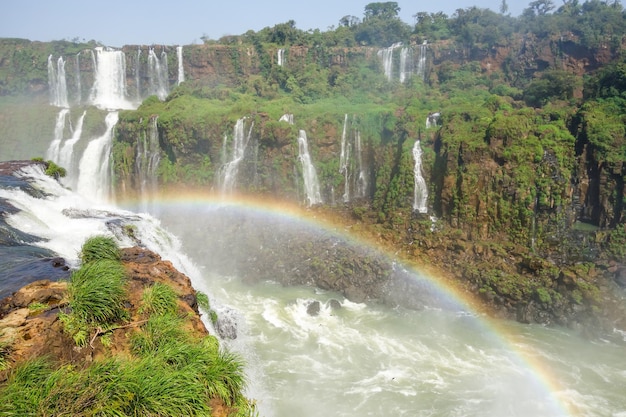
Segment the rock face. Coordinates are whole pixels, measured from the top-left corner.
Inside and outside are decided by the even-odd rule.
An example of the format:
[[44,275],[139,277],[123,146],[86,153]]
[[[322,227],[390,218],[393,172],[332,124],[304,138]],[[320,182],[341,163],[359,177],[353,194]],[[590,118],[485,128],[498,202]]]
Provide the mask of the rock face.
[[[189,317],[189,331],[199,335],[204,335],[208,333],[199,315],[195,291],[192,287],[189,278],[175,269],[169,261],[163,261],[156,253],[136,247],[122,250],[122,259],[127,273],[128,285],[127,309],[130,313],[130,318],[127,324],[112,330],[111,346],[105,347],[95,335],[90,335],[91,344],[81,348],[77,347],[72,339],[63,330],[63,326],[58,317],[58,313],[68,308],[65,300],[67,288],[66,282],[52,282],[48,280],[40,280],[27,285],[0,302],[0,341],[9,353],[8,359],[14,363],[34,357],[47,356],[59,363],[71,363],[79,366],[89,362],[101,355],[127,352],[131,332],[138,322],[138,310],[143,290],[153,284],[159,282],[171,286],[178,295],[178,305],[179,313]],[[0,373],[0,382],[7,376]]]

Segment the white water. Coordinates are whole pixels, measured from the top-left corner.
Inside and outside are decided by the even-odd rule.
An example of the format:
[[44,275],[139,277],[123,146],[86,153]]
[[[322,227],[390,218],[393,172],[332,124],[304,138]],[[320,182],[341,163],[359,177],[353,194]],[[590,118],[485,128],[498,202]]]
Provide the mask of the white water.
[[219,173],[220,187],[221,192],[226,193],[230,193],[234,191],[236,184],[239,166],[245,156],[245,151],[252,133],[253,123],[251,123],[247,134],[245,128],[245,123],[246,117],[237,120],[233,130],[233,138],[231,144],[231,149],[230,156],[228,156],[228,138],[225,134],[223,147],[224,155],[227,160],[221,168]]
[[62,141],[65,129],[66,118],[69,113],[69,108],[64,108],[59,111],[56,119],[54,131],[54,136],[46,152],[46,159],[51,160],[57,162],[59,158],[59,153],[60,145]]
[[299,159],[302,164],[303,178],[307,203],[308,206],[322,203],[321,193],[316,171],[311,159],[308,148],[308,142],[305,130],[299,130],[298,144],[299,146]]
[[[304,287],[286,287],[268,280],[255,285],[245,284],[236,276],[225,277],[213,273],[211,252],[202,244],[208,230],[220,233],[203,222],[224,223],[219,212],[228,210],[228,206],[174,204],[161,207],[160,216],[167,228],[182,237],[183,248],[202,273],[202,278],[194,281],[194,287],[211,295],[211,304],[220,316],[236,323],[237,339],[222,342],[243,355],[249,363],[248,372],[253,379],[250,392],[259,405],[262,416],[273,417],[379,416],[548,417],[568,416],[565,406],[585,416],[623,416],[626,406],[623,390],[626,383],[626,358],[624,347],[607,341],[593,343],[582,340],[564,330],[499,321],[499,327],[514,336],[509,343],[499,336],[476,315],[439,309],[416,311],[389,308],[375,304],[355,304],[334,293]],[[276,221],[272,215],[250,211],[249,217],[241,217],[248,226],[256,219],[259,223]],[[549,392],[539,372],[552,375],[563,386],[556,392]],[[313,317],[307,313],[308,306],[315,301],[322,303],[319,315]],[[246,257],[262,257],[265,242],[259,241],[259,253],[249,253]],[[335,311],[331,306],[332,299],[339,301],[341,308]],[[539,363],[536,369],[529,368],[527,358]]]
[[412,56],[410,48],[406,47],[402,47],[400,54],[400,72],[399,79],[402,84],[412,75],[411,64],[410,66]]
[[424,41],[422,45],[420,45],[418,51],[419,51],[417,63],[416,74],[424,80],[426,74],[427,52],[427,41]]
[[106,127],[105,133],[101,136],[90,141],[80,160],[79,167],[79,175],[77,185],[77,192],[86,198],[95,202],[107,202],[110,198],[110,180],[111,176],[110,157],[110,150],[112,143],[113,130],[118,120],[118,112],[109,112],[105,119]]
[[367,170],[366,166],[363,162],[362,153],[362,145],[360,131],[357,130],[355,137],[355,145],[358,171],[359,173],[357,181],[356,192],[357,196],[362,198],[366,196],[368,187]]
[[396,43],[391,46],[387,48],[382,49],[378,51],[378,56],[381,58],[383,66],[383,70],[386,77],[390,82],[393,78],[394,73],[393,68],[393,56],[394,50],[402,46],[402,42]]
[[126,85],[126,61],[124,53],[121,51],[99,47],[95,49],[94,63],[95,73],[94,84],[91,91],[90,98],[90,102],[95,106],[102,109],[133,109],[137,106],[128,100]]
[[428,209],[427,205],[428,201],[428,187],[422,175],[422,152],[420,144],[420,140],[416,140],[412,151],[414,159],[414,195],[413,210],[422,213],[427,213]]
[[283,114],[279,119],[279,121],[286,122],[291,125],[295,124],[294,123],[294,115],[290,113],[285,113],[287,114]]
[[282,49],[278,49],[277,54],[277,65],[279,66],[283,66],[285,61],[285,50],[281,48]]
[[[507,343],[478,317],[470,314],[434,309],[415,311],[349,302],[337,294],[301,287],[284,287],[270,281],[248,286],[238,276],[223,277],[211,271],[211,257],[204,252],[202,242],[208,237],[203,221],[219,214],[215,206],[175,204],[161,207],[162,220],[168,229],[177,233],[181,240],[163,229],[155,218],[105,205],[97,205],[62,187],[38,169],[27,170],[36,179],[34,186],[49,195],[43,199],[35,198],[18,189],[0,187],[0,196],[22,211],[5,217],[7,222],[19,230],[42,237],[38,245],[54,251],[76,266],[78,252],[85,239],[96,234],[114,236],[123,247],[136,244],[121,232],[124,225],[132,225],[142,243],[190,277],[196,289],[206,292],[219,316],[233,320],[237,328],[237,339],[221,343],[245,356],[250,381],[248,395],[257,400],[262,417],[384,416],[477,417],[562,417],[569,416],[562,404],[586,417],[623,416],[626,411],[626,400],[623,389],[626,384],[626,358],[624,345],[609,341],[584,341],[564,330],[499,321],[499,329],[513,336]],[[560,390],[550,392],[539,375],[539,371],[558,380]],[[305,311],[313,300],[321,303],[320,315],[312,316]],[[331,298],[342,304],[340,309],[331,309]],[[528,367],[527,358],[539,363],[534,370]]]
[[69,107],[66,76],[65,71],[65,62],[61,56],[55,63],[51,54],[48,58],[47,68],[48,72],[48,83],[50,94],[50,104],[54,106],[66,108]]
[[167,57],[165,51],[162,51],[160,59],[156,54],[153,48],[150,48],[148,58],[148,73],[150,85],[150,94],[154,94],[161,100],[165,100],[165,99],[169,93]]
[[82,86],[80,66],[80,52],[76,54],[75,59],[75,79],[77,92],[76,95],[76,99],[75,101],[77,105],[81,105],[82,103]]
[[53,159],[58,165],[66,169],[66,177],[62,180],[63,184],[75,190],[78,182],[78,164],[74,152],[74,148],[76,144],[81,138],[84,118],[86,114],[86,109],[79,118],[74,129],[71,137],[63,143],[58,155],[58,159]]
[[183,63],[183,46],[177,46],[176,50],[177,52],[178,73],[178,77],[177,84],[179,85],[183,82],[185,81],[185,75]]
[[345,114],[343,127],[341,139],[341,146],[339,168],[339,173],[344,174],[344,188],[343,201],[346,202],[350,201],[350,182],[348,165],[350,157],[350,152],[351,148],[350,144],[347,140],[347,132],[348,116],[349,115]]

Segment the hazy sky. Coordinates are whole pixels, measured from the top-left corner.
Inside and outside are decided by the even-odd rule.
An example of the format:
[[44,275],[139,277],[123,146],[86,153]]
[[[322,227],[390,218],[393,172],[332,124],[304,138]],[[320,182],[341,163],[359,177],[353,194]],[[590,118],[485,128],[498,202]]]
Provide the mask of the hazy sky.
[[[201,37],[206,36],[218,40],[221,36],[242,34],[251,29],[255,31],[291,20],[295,21],[298,28],[303,30],[318,29],[325,31],[331,26],[336,26],[341,18],[347,15],[363,18],[365,6],[373,1],[365,0],[275,0],[269,1],[239,0],[151,0],[111,0],[103,1],[81,0],[1,0],[0,37],[14,37],[40,41],[61,40],[96,40],[108,46],[122,46],[126,44],[154,44],[183,45],[201,42]],[[456,9],[474,6],[499,11],[502,0],[471,0],[415,1],[399,0],[400,16],[405,23],[413,24],[413,15],[420,11],[433,12],[441,11],[451,16]],[[511,16],[519,16],[532,0],[507,0]],[[561,1],[553,1],[558,6]]]

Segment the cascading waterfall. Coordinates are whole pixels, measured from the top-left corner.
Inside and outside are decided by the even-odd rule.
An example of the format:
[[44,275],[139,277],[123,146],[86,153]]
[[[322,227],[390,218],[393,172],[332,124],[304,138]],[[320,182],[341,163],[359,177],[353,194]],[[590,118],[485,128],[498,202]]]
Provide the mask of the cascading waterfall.
[[347,140],[347,135],[348,115],[345,113],[341,141],[340,161],[339,166],[339,173],[344,176],[344,193],[342,197],[344,202],[348,202],[350,199],[350,187],[349,166],[350,152],[351,148],[350,144]]
[[140,47],[138,47],[136,56],[135,75],[136,97],[137,102],[141,102],[141,56],[142,52]]
[[64,134],[66,122],[66,118],[69,113],[69,108],[64,108],[59,111],[56,119],[54,131],[54,136],[46,152],[46,159],[58,162],[59,158],[59,153],[60,145],[62,141]]
[[99,47],[95,49],[94,63],[95,73],[94,84],[91,91],[90,102],[98,108],[107,109],[134,109],[136,106],[128,100],[126,85],[126,61],[124,53],[121,51]]
[[394,50],[402,46],[402,42],[398,42],[387,48],[382,49],[378,51],[378,56],[382,59],[384,73],[387,79],[390,81],[393,79],[393,56]]
[[299,130],[298,144],[299,146],[299,159],[302,164],[303,178],[308,206],[310,206],[323,203],[316,171],[311,159],[308,148],[308,142],[306,132],[303,130]]
[[[232,151],[231,156],[228,162],[225,163],[220,170],[219,181],[220,179],[220,190],[224,193],[229,193],[233,191],[235,187],[238,173],[238,168],[245,155],[245,151],[252,133],[253,123],[251,123],[247,135],[245,131],[245,123],[246,117],[237,120],[233,132]],[[225,136],[223,148],[224,152],[224,160],[226,160],[227,146],[227,136]]]
[[179,85],[183,82],[185,81],[185,76],[183,62],[183,46],[177,46],[176,50],[177,52],[178,74],[178,79],[177,84]]
[[151,199],[158,192],[157,175],[157,170],[161,159],[158,128],[157,126],[158,116],[153,116],[148,128],[147,137],[139,138],[137,145],[137,152],[135,162],[135,167],[139,185],[141,208],[144,212],[151,212],[150,203]]
[[279,66],[283,66],[285,61],[284,59],[285,57],[285,50],[281,48],[282,49],[278,49],[277,54],[277,65]]
[[160,100],[164,100],[169,93],[167,56],[164,50],[158,58],[153,48],[150,47],[148,59],[148,72],[150,83],[150,93],[156,95]]
[[414,168],[414,195],[413,210],[422,213],[427,213],[428,189],[425,180],[422,175],[421,169],[422,161],[422,152],[420,142],[418,138],[413,147],[413,155],[415,163]]
[[50,104],[54,106],[66,108],[69,107],[66,76],[65,71],[65,62],[62,57],[59,57],[55,64],[51,54],[48,58],[47,70],[48,68],[48,82],[50,94]]
[[75,59],[75,75],[76,91],[77,89],[76,96],[76,101],[75,101],[78,105],[82,104],[82,87],[80,67],[80,52],[76,54]]
[[279,120],[279,121],[286,122],[291,125],[295,124],[294,123],[294,118],[293,114],[288,113],[283,115],[282,115]]
[[411,77],[412,73],[412,50],[407,47],[402,47],[400,54],[400,72],[399,79],[401,83],[404,83],[407,79]]
[[362,198],[366,196],[368,184],[366,168],[363,163],[362,156],[362,145],[360,131],[357,130],[355,134],[355,144],[356,152],[357,168],[359,172],[357,181],[356,190],[357,197]]
[[105,133],[101,136],[90,141],[80,160],[79,167],[79,174],[77,186],[77,192],[86,198],[96,202],[106,202],[110,196],[110,180],[111,176],[110,167],[110,149],[112,144],[113,130],[118,120],[118,111],[113,111],[108,113],[105,119],[106,129]]
[[426,129],[430,129],[431,128],[436,127],[439,122],[440,114],[439,112],[431,112],[427,115],[425,126],[426,124]]
[[71,138],[65,141],[59,152],[58,159],[54,161],[60,166],[66,169],[66,176],[62,181],[64,185],[72,189],[76,189],[78,178],[78,165],[75,160],[74,151],[75,144],[80,140],[82,133],[84,118],[86,114],[84,110],[82,114],[79,118],[73,131]]
[[419,47],[418,52],[419,50],[417,62],[416,74],[424,80],[426,73],[427,51],[427,42],[425,39]]

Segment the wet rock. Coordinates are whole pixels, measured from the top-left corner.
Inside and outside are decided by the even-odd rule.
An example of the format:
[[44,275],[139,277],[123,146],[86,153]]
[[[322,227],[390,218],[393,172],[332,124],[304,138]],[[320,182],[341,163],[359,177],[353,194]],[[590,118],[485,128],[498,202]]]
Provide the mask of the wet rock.
[[321,306],[319,301],[313,301],[308,304],[307,309],[307,313],[311,316],[317,316],[319,315]]
[[237,338],[237,323],[234,314],[231,310],[227,310],[220,313],[217,320],[215,324],[216,331],[222,339],[226,339],[233,340]]
[[328,303],[332,311],[340,310],[342,308],[341,304],[338,300],[334,299],[330,299]]

